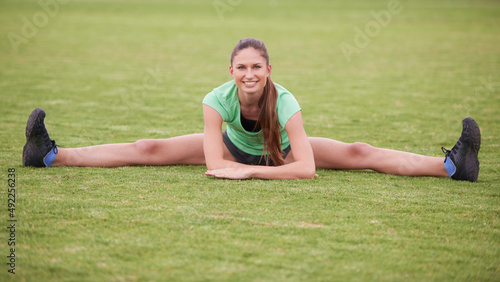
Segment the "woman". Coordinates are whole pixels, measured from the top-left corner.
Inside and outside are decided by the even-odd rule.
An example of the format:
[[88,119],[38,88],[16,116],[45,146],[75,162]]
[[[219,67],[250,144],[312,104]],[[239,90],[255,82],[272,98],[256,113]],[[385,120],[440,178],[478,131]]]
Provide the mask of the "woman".
[[[272,82],[268,53],[263,42],[252,38],[248,38],[240,41],[233,50],[229,70],[233,80],[213,90],[203,99],[204,133],[176,137],[168,139],[141,140],[134,143],[102,145],[82,148],[58,149],[54,141],[50,139],[44,124],[45,113],[40,109],[36,109],[29,118],[26,130],[27,142],[23,151],[23,165],[28,166],[87,166],[110,167],[137,165],[207,165],[207,175],[223,178],[238,179],[254,178],[275,179],[314,178],[316,168],[333,169],[370,169],[384,173],[418,176],[448,176],[457,180],[476,181],[479,170],[478,153],[480,145],[480,130],[472,118],[464,118],[462,135],[451,151],[442,148],[446,155],[445,159],[438,157],[430,157],[399,151],[376,148],[364,143],[349,144],[325,138],[307,137],[303,126],[300,108],[294,97],[283,87]],[[221,134],[221,128],[224,121],[227,125],[227,131]]]

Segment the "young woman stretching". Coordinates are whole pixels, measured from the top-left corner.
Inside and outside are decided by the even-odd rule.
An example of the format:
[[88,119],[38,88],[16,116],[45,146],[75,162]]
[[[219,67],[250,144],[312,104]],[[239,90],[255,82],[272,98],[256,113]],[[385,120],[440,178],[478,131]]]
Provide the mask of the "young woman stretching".
[[[134,143],[101,145],[81,148],[58,149],[54,140],[50,139],[44,124],[45,112],[40,109],[34,110],[28,120],[26,130],[27,141],[23,151],[23,165],[36,167],[65,166],[112,167],[138,165],[207,165],[207,175],[223,178],[238,179],[254,178],[280,179],[314,178],[316,168],[331,169],[370,169],[384,173],[417,176],[447,176],[457,180],[477,181],[479,169],[478,153],[480,146],[480,132],[477,123],[471,118],[464,119],[462,135],[452,150],[441,149],[446,155],[444,161],[442,157],[430,157],[399,151],[378,148],[362,143],[349,144],[325,138],[308,137],[304,129],[300,107],[293,95],[280,85],[272,82],[268,52],[263,42],[252,38],[240,40],[232,52],[229,70],[233,80],[222,85],[206,95],[203,101],[204,133],[161,139],[140,140]],[[227,131],[221,132],[223,121],[227,124]]]

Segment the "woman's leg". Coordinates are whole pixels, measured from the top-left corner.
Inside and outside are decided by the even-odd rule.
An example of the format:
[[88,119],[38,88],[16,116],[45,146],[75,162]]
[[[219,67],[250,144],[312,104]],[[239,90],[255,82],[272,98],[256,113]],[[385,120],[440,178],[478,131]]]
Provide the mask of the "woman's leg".
[[467,117],[462,122],[463,128],[462,133],[455,145],[451,150],[442,149],[446,154],[445,158],[424,156],[405,152],[386,149],[376,148],[364,143],[356,143],[348,144],[329,139],[321,138],[309,138],[313,151],[317,168],[344,169],[371,169],[380,172],[400,175],[423,176],[448,176],[456,180],[465,180],[473,182],[477,181],[479,172],[479,166],[478,153],[480,149],[481,136],[479,127],[472,117]]
[[167,139],[150,139],[140,140],[134,143],[110,144],[79,148],[63,149],[58,149],[58,154],[51,166],[59,166],[110,167],[138,165],[201,165],[205,164],[203,145],[203,134],[191,134],[193,135],[180,136]]
[[313,151],[317,168],[334,169],[370,169],[384,173],[400,175],[423,176],[449,176],[443,164],[444,157],[429,157],[416,154],[393,150],[377,148],[364,143],[353,143],[349,144],[330,139],[313,137],[309,138]]

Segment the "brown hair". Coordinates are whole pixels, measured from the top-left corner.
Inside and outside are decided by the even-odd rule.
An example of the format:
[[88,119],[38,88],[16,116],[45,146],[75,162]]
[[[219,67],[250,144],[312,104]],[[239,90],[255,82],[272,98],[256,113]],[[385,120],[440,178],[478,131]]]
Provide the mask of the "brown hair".
[[[267,165],[269,165],[269,156],[276,167],[284,164],[283,152],[281,148],[282,138],[276,109],[277,99],[277,89],[269,76],[268,78],[258,105],[260,109],[259,117],[257,122],[261,127],[263,135],[263,153]],[[247,48],[253,48],[261,52],[262,57],[266,59],[267,65],[269,65],[269,56],[266,48],[264,42],[253,38],[247,38],[239,41],[233,50],[231,57],[231,66],[235,56],[240,51]]]

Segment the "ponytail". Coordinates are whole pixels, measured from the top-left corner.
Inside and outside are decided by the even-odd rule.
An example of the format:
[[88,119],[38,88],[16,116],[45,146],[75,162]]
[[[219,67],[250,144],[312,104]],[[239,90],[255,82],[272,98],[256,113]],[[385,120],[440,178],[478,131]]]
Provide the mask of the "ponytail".
[[261,126],[263,135],[263,155],[266,161],[266,165],[269,165],[269,160],[271,159],[276,167],[284,164],[283,152],[281,148],[282,140],[281,132],[276,108],[277,102],[277,89],[269,76],[266,85],[264,88],[262,97],[260,99],[259,104],[261,111],[258,119],[258,123]]

